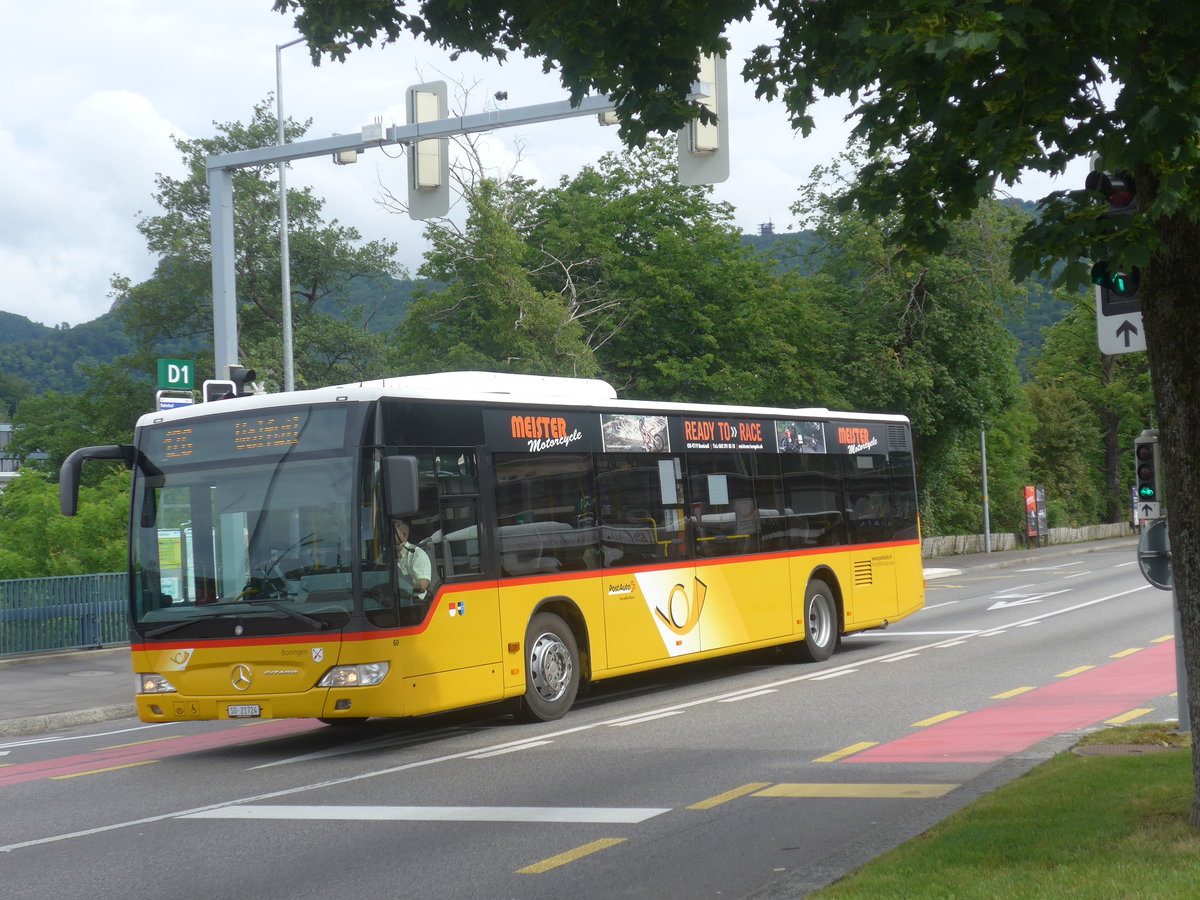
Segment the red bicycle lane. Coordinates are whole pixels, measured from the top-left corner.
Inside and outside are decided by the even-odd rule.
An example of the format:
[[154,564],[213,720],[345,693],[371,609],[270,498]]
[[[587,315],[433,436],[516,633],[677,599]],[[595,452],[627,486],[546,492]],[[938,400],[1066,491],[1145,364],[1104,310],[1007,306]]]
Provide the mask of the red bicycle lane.
[[928,727],[894,741],[881,744],[840,760],[845,763],[991,763],[1025,750],[1047,737],[1095,725],[1176,690],[1175,641],[1167,641],[1098,667],[998,703]]
[[58,779],[133,766],[204,750],[249,743],[291,735],[324,727],[309,719],[268,721],[240,727],[187,736],[172,737],[35,762],[0,767],[0,787],[26,782],[47,779]]

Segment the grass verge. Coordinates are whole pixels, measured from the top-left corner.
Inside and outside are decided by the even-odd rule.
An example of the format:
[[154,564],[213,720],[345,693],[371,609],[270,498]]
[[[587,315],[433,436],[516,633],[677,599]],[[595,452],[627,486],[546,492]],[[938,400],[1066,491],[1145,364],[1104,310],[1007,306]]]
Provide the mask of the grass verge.
[[854,898],[950,898],[954,900],[1044,898],[1059,900],[1103,900],[1107,898],[1159,898],[1196,896],[1200,888],[1200,832],[1187,825],[1193,790],[1191,756],[1185,740],[1171,733],[1169,724],[1108,729],[1088,736],[1081,744],[1149,743],[1175,747],[1173,751],[1141,755],[1083,756],[1066,752],[971,804],[926,833],[889,852],[831,886],[808,896],[822,900],[850,900]]

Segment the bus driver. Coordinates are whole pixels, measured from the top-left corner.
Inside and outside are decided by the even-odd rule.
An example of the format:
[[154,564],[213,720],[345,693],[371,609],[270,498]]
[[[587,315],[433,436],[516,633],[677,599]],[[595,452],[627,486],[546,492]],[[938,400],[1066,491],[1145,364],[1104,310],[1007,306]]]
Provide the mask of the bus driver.
[[431,562],[425,551],[409,541],[410,530],[407,521],[397,520],[394,527],[396,542],[397,573],[411,586],[413,600],[423,600],[431,579]]

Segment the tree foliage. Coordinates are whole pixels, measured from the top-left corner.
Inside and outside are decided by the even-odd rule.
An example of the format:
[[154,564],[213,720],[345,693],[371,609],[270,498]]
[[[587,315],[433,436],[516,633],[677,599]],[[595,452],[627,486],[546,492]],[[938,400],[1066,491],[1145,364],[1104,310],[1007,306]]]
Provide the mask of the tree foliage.
[[80,493],[79,515],[72,518],[60,516],[58,508],[58,486],[34,471],[22,472],[0,495],[0,579],[27,578],[122,571],[126,568],[130,478],[126,470],[109,472],[93,486],[84,486]]
[[[121,276],[113,280],[120,314],[141,348],[165,339],[183,339],[200,348],[211,348],[212,307],[209,193],[206,178],[206,160],[211,156],[274,145],[278,126],[265,101],[255,106],[250,122],[213,123],[218,133],[212,138],[175,139],[188,175],[183,179],[158,174],[154,198],[162,212],[144,218],[137,225],[150,251],[160,258],[153,278],[136,285]],[[322,218],[323,202],[308,188],[288,190],[288,208],[296,380],[299,387],[356,379],[367,373],[363,361],[381,357],[383,340],[365,327],[373,311],[349,303],[349,285],[356,279],[379,279],[399,273],[394,242],[364,241],[356,229]],[[277,170],[273,164],[239,169],[234,175],[234,234],[240,357],[270,383],[281,384],[282,350],[279,338],[282,315]],[[302,137],[308,126],[287,120],[284,132],[290,142]],[[337,317],[317,308],[330,303],[340,306]]]

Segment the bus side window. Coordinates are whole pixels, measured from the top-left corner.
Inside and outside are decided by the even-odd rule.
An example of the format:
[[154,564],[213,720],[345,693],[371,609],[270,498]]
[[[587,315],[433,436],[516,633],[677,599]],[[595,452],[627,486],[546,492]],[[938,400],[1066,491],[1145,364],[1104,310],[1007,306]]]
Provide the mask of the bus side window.
[[863,454],[845,457],[847,509],[850,522],[851,537],[852,543],[873,543],[890,541],[893,537],[892,524],[891,476],[888,470],[887,456]]
[[780,459],[784,483],[785,509],[790,544],[795,549],[846,544],[846,536],[840,486],[841,470],[838,457],[813,453],[783,454]]
[[682,484],[681,460],[677,457],[662,457],[645,454],[606,454],[597,456],[597,489],[603,565],[609,567],[688,558],[690,550],[688,539],[689,524],[685,512]]
[[598,565],[597,532],[594,514],[593,479],[590,454],[560,453],[538,455],[497,453],[495,457],[497,530],[502,575],[512,576],[592,569]]

